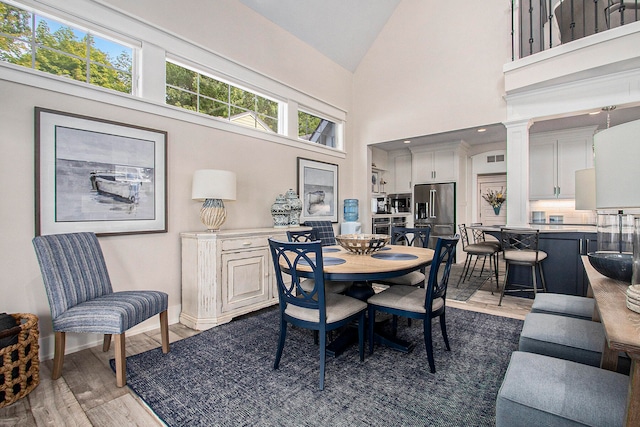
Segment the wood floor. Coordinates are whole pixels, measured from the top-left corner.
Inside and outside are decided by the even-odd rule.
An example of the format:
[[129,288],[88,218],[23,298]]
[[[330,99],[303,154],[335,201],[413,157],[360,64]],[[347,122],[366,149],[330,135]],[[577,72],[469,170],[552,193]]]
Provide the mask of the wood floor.
[[[65,356],[65,360],[62,377],[55,381],[51,380],[52,361],[40,362],[40,384],[26,397],[0,410],[0,427],[11,426],[31,427],[54,426],[118,426],[161,426],[165,425],[126,387],[118,388],[115,384],[115,376],[109,365],[109,359],[113,357],[113,344],[110,352],[102,353],[102,345]],[[448,306],[508,317],[523,319],[530,309],[532,300],[523,298],[505,296],[501,307],[497,306],[499,293],[491,294],[491,284],[488,282],[466,302],[448,301]],[[159,330],[127,337],[126,348],[128,356],[159,347],[161,343]],[[179,324],[170,325],[170,341],[174,341],[194,335],[198,332]]]

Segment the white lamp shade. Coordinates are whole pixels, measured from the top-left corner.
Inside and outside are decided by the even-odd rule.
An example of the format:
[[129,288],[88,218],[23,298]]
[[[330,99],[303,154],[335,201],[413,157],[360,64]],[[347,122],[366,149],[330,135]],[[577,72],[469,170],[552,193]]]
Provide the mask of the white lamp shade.
[[236,175],[234,172],[221,170],[195,170],[192,185],[192,199],[202,201],[207,199],[236,200]]
[[601,131],[594,136],[596,183],[596,209],[627,209],[640,207],[640,120],[636,120]]
[[575,173],[575,210],[596,210],[596,183],[595,168],[586,169],[578,170]]

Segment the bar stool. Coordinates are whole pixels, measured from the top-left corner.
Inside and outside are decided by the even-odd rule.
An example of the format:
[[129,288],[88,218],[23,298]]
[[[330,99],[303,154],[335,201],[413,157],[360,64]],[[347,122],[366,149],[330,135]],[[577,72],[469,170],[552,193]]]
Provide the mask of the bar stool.
[[[547,256],[546,252],[539,250],[539,230],[510,228],[501,228],[501,242],[504,258],[506,265],[505,278],[498,305],[500,306],[508,284],[510,266],[514,265],[527,266],[531,268],[533,289],[534,295],[537,295],[537,289],[536,268],[539,271],[542,283],[542,290],[546,293],[546,285],[542,266],[542,262]],[[531,291],[528,289],[524,289],[521,287],[515,291]]]
[[[471,277],[479,258],[484,258],[480,275],[482,274],[487,257],[489,258],[490,269],[493,269],[496,282],[496,289],[499,289],[498,276],[498,254],[501,249],[499,245],[484,241],[483,233],[478,234],[478,240],[475,241],[475,229],[474,232],[474,243],[470,242],[466,225],[460,223],[459,229],[464,251],[466,253],[466,257],[462,272],[456,285],[457,287],[466,280],[467,276]],[[474,255],[476,258],[472,268],[471,265]]]

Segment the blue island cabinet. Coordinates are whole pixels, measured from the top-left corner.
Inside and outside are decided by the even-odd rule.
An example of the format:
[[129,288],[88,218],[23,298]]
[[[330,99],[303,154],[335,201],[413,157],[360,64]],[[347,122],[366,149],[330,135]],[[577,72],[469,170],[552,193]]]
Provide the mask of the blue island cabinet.
[[[541,232],[539,244],[541,250],[547,253],[548,257],[542,263],[547,288],[547,292],[581,296],[587,296],[588,281],[582,263],[581,256],[597,250],[597,234],[586,232]],[[531,284],[531,270],[527,267],[513,266],[509,275],[513,274],[511,283]],[[541,288],[541,281],[538,273],[537,280]]]

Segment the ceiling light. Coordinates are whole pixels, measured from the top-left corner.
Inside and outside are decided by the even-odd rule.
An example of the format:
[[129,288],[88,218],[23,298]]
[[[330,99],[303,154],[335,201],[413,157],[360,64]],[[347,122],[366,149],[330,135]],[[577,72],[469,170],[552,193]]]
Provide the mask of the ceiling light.
[[481,128],[477,129],[477,132],[484,132],[488,129],[484,128]]
[[405,140],[404,142],[405,144],[409,144],[412,142],[409,140]]
[[596,111],[588,113],[590,115],[596,115],[600,114],[601,111]]

